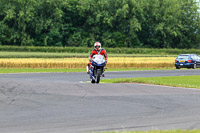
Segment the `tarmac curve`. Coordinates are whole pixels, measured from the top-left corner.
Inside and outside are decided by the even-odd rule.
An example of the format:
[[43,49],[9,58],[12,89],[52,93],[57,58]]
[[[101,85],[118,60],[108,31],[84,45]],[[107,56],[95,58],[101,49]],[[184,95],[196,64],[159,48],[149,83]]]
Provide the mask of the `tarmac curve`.
[[[187,88],[179,88],[163,86],[139,84],[92,84],[84,82],[89,80],[87,73],[28,73],[26,74],[0,74],[0,132],[5,133],[90,133],[106,131],[140,131],[149,130],[192,129],[200,129],[200,90]],[[106,78],[143,77],[178,76],[187,75],[200,75],[200,70],[187,70],[182,70],[137,71],[125,72],[106,72]]]

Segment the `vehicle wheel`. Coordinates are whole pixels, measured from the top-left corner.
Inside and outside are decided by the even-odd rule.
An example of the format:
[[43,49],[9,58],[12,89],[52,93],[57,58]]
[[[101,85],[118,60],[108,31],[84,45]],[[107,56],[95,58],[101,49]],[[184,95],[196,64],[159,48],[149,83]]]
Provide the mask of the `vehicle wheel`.
[[97,82],[95,83],[99,83],[100,81],[100,76],[102,72],[100,71],[102,70],[97,70]]
[[97,82],[95,83],[99,83],[100,81],[100,74],[98,74],[97,77]]
[[94,85],[95,81],[96,80],[91,79],[91,83],[93,83]]
[[176,69],[180,69],[180,66],[176,66]]
[[193,67],[193,69],[196,69],[196,62]]

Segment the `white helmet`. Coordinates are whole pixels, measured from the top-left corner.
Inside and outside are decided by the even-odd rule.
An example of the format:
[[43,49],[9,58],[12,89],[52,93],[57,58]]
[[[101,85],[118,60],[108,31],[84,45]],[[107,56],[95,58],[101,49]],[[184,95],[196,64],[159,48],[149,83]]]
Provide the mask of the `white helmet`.
[[101,43],[99,42],[95,42],[94,47],[96,50],[102,49],[101,48]]

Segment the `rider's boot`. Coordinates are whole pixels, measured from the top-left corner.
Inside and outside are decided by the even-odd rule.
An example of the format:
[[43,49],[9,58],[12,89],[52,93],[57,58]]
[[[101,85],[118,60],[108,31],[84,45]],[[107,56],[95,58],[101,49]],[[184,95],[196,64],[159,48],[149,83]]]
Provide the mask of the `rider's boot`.
[[103,77],[105,77],[104,71],[105,73],[105,68],[103,68],[102,78]]
[[88,74],[90,74],[89,70],[89,66],[86,67],[87,73]]

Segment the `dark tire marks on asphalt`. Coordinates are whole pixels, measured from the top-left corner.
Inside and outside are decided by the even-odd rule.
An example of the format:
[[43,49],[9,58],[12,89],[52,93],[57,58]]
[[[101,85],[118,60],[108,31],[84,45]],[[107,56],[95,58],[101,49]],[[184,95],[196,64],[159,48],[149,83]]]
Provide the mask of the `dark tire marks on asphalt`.
[[[87,133],[97,131],[144,130],[149,130],[156,129],[160,130],[179,129],[200,129],[200,90],[187,88],[179,88],[163,86],[139,84],[102,84],[80,83],[80,81],[89,81],[87,73],[34,73],[32,74],[0,74],[0,131],[4,133],[19,133],[23,132],[30,133],[53,133],[57,132],[62,133]],[[200,72],[197,68],[196,70],[178,70],[156,71],[115,72],[106,72],[106,78],[131,77],[171,76],[190,75],[198,75]]]

